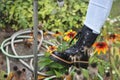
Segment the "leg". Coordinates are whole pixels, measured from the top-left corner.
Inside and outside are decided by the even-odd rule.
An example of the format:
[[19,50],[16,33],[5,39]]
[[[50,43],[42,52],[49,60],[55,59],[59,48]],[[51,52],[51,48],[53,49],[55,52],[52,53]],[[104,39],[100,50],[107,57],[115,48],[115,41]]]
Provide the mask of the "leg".
[[91,29],[95,31],[96,33],[100,33],[100,30],[105,22],[107,18],[108,17],[112,6],[113,0],[90,0],[88,8],[86,17],[85,24],[87,26]]
[[[88,61],[89,59],[89,57],[84,50],[85,47],[90,48],[95,41],[97,37],[100,32],[100,30],[102,27],[108,16],[110,12],[113,1],[114,0],[90,0],[88,8],[86,17],[85,24],[82,29],[80,34],[79,32],[78,35],[79,37],[77,42],[75,43],[77,44],[75,44],[63,52],[62,53],[58,52],[54,52],[51,56],[51,57],[53,60],[65,65],[69,65],[73,64],[69,62],[71,62],[70,59],[70,55],[73,55],[80,54],[81,56],[80,60],[83,61]],[[81,63],[80,66],[84,68],[87,68],[88,66],[88,64],[86,63]]]

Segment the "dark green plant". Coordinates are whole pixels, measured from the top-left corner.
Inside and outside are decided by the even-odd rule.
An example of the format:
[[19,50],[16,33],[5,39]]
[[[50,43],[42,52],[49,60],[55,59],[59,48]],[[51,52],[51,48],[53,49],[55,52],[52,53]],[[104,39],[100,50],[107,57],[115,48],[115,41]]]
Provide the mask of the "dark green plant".
[[63,73],[67,72],[65,71],[68,69],[63,66],[53,61],[48,57],[40,57],[39,60],[40,58],[39,63],[39,68],[40,66],[39,70],[42,72],[44,72],[49,75],[57,75],[55,76],[60,77],[64,74]]

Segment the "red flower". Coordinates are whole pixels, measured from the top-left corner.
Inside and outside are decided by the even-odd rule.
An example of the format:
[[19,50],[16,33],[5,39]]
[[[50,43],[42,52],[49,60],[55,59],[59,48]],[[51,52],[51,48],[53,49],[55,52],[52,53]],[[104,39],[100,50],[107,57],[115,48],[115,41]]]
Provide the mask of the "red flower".
[[57,46],[49,46],[48,50],[47,51],[47,52],[52,53],[52,52],[57,50]]
[[63,38],[65,41],[69,41],[72,37],[73,39],[77,33],[75,31],[71,30],[69,30],[69,31],[65,33],[65,37]]
[[106,42],[97,42],[93,44],[93,46],[95,49],[95,54],[97,52],[99,55],[101,51],[102,52],[105,54],[108,49],[108,46]]
[[115,43],[115,41],[120,41],[120,34],[111,34],[108,36],[108,40],[113,43]]

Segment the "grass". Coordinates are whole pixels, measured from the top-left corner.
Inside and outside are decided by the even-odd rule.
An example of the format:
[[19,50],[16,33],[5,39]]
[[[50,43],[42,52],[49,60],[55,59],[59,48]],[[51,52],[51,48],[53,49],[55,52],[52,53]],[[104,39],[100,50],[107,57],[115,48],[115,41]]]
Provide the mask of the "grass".
[[111,18],[114,18],[120,15],[120,0],[114,0],[113,7],[112,5],[111,16],[110,14]]

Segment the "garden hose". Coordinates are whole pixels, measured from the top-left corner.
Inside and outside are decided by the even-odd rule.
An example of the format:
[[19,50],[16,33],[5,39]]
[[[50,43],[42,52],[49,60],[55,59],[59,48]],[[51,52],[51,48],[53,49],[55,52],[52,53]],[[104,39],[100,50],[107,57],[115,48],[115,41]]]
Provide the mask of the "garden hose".
[[[31,68],[27,63],[22,60],[19,61],[24,65],[31,71],[33,71],[33,69],[31,69]],[[39,58],[41,56],[45,56],[42,54],[38,54]],[[11,66],[7,66],[8,70],[7,68],[8,72],[10,72],[9,68],[10,69],[9,67]],[[39,72],[38,72],[38,73],[42,75],[47,75]],[[10,57],[8,54],[4,54],[8,57],[9,56]],[[27,55],[25,56],[24,57],[27,58],[25,57],[29,58]],[[17,56],[16,58],[21,59],[21,58],[17,58],[20,56]],[[23,57],[24,56],[22,56],[19,57]],[[8,63],[8,61],[6,62]],[[10,64],[6,64],[8,65]],[[7,45],[7,47],[8,47],[8,46]],[[15,58],[15,55],[14,57]],[[30,55],[30,57],[31,57],[31,56]],[[22,58],[23,59],[25,58]],[[13,58],[13,57],[12,57],[12,58]]]
[[[10,57],[6,56],[6,60],[7,66],[10,66],[9,58]],[[8,67],[7,72],[7,74],[10,73],[10,67]],[[8,52],[8,45],[6,48],[6,52]]]
[[[16,52],[14,44],[16,44],[24,41],[24,39],[28,39],[32,37],[33,36],[29,36],[25,34],[29,34],[33,31],[29,29],[26,30],[22,30],[15,33],[9,38],[5,39],[2,43],[0,47],[1,50],[6,57],[7,67],[7,74],[11,73],[10,72],[10,67],[9,56],[11,58],[15,58],[19,59],[20,62],[29,69],[29,70],[34,71],[33,64],[32,66],[33,60],[31,59],[35,56],[33,55],[27,55],[21,56],[17,54],[19,53]],[[41,39],[37,41],[39,42],[38,46],[38,49],[41,47],[42,43],[45,43],[49,45],[56,45],[52,43],[47,41],[48,40],[43,40],[43,33],[40,29],[39,31],[38,31],[40,35],[41,33]],[[26,59],[27,58],[31,58],[30,65],[29,65],[24,61],[21,59]],[[49,76],[49,75],[42,72],[37,71],[39,72],[37,73],[44,76]],[[11,48],[13,52],[13,54],[10,54],[8,50],[9,49],[9,45],[11,45]],[[43,53],[39,53],[38,56],[41,57],[45,55]],[[48,34],[54,34],[52,32],[48,32]],[[46,78],[48,79],[50,77]],[[54,74],[53,76],[55,77]],[[51,75],[50,78],[52,77]]]

